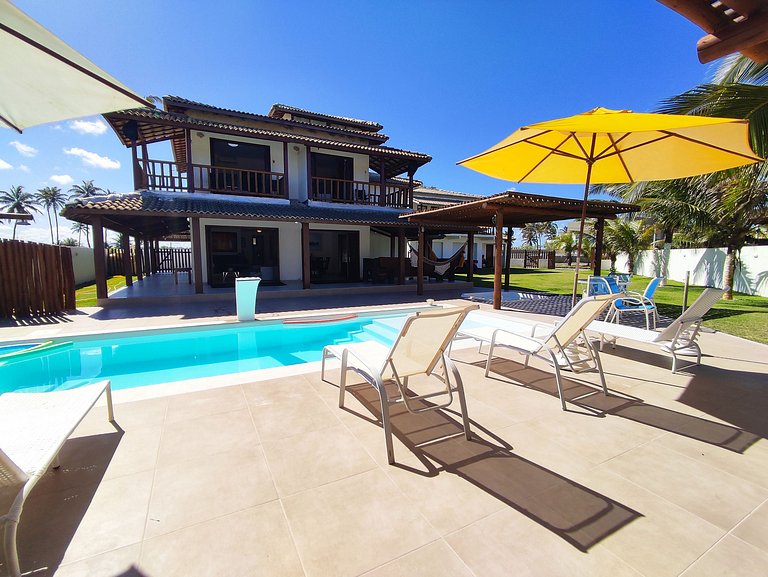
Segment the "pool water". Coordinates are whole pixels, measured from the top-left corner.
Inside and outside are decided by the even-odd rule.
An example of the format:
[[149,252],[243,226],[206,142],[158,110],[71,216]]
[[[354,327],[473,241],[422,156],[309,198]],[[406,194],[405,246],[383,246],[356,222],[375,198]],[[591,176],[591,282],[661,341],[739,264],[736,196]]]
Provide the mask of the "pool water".
[[391,346],[409,312],[400,311],[394,314],[359,316],[351,319],[309,324],[284,324],[280,321],[257,324],[185,328],[171,330],[134,332],[73,339],[71,346],[61,347],[51,352],[26,355],[18,359],[0,361],[0,393],[13,391],[38,392],[72,388],[102,379],[110,379],[115,390],[299,364],[321,360],[322,348],[326,345],[375,340]]

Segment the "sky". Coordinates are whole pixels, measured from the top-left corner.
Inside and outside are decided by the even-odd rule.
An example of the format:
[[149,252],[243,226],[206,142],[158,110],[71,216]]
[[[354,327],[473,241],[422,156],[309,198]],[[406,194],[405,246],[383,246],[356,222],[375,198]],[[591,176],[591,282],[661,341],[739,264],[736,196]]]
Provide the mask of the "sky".
[[[484,195],[514,188],[524,192],[578,198],[584,193],[580,186],[520,184],[490,178],[455,164],[488,148],[523,125],[568,116],[598,107],[650,112],[663,100],[709,80],[716,65],[699,64],[694,46],[704,32],[679,15],[653,0],[553,0],[549,2],[390,0],[386,2],[369,1],[151,0],[15,0],[16,6],[142,96],[174,95],[221,107],[263,114],[276,102],[323,113],[377,121],[390,138],[386,145],[430,154],[434,159],[415,173],[427,186]],[[22,135],[0,128],[0,191],[17,184],[32,192],[49,185],[67,189],[91,178],[98,187],[118,192],[133,190],[129,154],[100,116],[28,128]],[[18,226],[17,239],[50,242],[47,217],[41,213],[32,226]],[[170,145],[162,142],[149,150],[152,158],[170,158]],[[73,237],[70,221],[60,220],[60,238]],[[12,224],[0,224],[0,238],[11,238]]]

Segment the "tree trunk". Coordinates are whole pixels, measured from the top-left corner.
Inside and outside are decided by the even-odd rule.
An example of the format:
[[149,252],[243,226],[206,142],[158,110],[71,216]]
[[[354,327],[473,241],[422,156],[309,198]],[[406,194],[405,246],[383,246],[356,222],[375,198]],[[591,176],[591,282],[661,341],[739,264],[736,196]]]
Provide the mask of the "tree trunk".
[[733,300],[733,285],[735,270],[735,260],[736,252],[733,246],[728,245],[724,267],[723,288],[726,290],[723,296],[723,300]]
[[53,225],[51,217],[50,207],[49,207],[45,210],[47,210],[47,215],[49,222],[49,226],[51,238],[51,244],[54,244]]

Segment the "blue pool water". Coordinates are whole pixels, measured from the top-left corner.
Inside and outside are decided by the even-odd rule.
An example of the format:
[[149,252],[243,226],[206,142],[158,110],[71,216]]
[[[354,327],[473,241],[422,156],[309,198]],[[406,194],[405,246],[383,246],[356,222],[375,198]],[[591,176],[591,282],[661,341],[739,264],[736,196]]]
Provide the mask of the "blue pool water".
[[291,365],[321,360],[322,349],[324,345],[376,340],[390,346],[408,314],[401,311],[395,314],[362,316],[351,319],[317,324],[292,324],[274,323],[186,328],[172,330],[125,333],[73,339],[73,344],[48,353],[29,354],[18,359],[0,361],[0,393],[14,391],[36,392],[71,388],[102,379],[110,379],[114,390]]

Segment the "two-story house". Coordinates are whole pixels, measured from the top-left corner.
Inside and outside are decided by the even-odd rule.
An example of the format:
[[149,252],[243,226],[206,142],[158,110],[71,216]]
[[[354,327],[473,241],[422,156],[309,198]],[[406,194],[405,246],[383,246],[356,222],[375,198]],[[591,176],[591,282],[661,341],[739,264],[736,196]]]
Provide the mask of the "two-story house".
[[[64,209],[65,217],[93,225],[95,240],[100,241],[104,227],[123,233],[123,238],[134,237],[136,245],[152,243],[171,234],[189,232],[193,254],[192,273],[196,292],[203,292],[205,284],[215,287],[232,285],[238,276],[261,276],[265,282],[298,283],[308,289],[311,283],[352,282],[361,280],[363,258],[398,255],[404,261],[407,238],[416,238],[418,227],[399,216],[413,210],[416,170],[431,160],[430,155],[386,146],[388,138],[376,122],[322,114],[275,103],[266,115],[221,108],[167,95],[163,100],[164,109],[137,108],[104,115],[122,143],[131,150],[135,191],[127,193],[77,199]],[[95,258],[97,286],[103,285],[99,298],[106,298],[105,274],[98,241]]]

